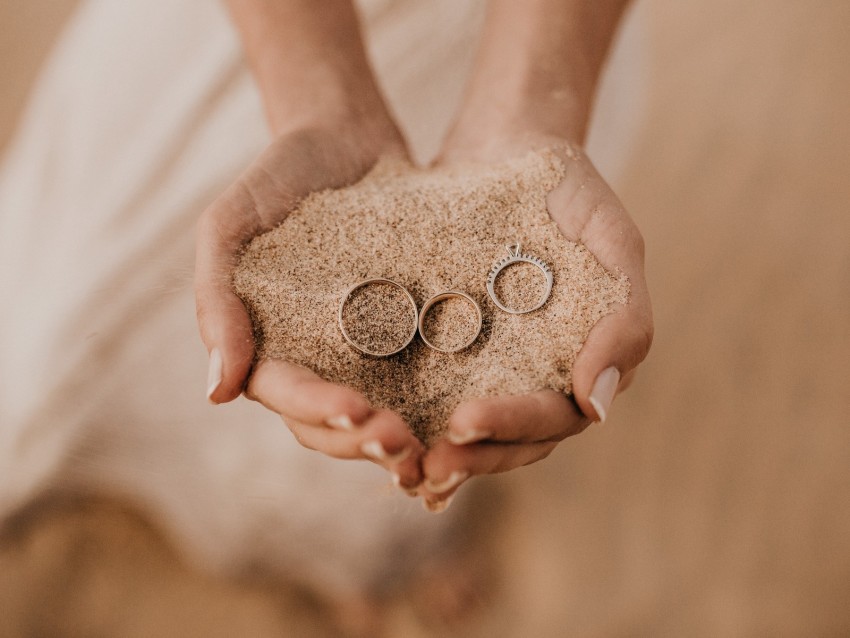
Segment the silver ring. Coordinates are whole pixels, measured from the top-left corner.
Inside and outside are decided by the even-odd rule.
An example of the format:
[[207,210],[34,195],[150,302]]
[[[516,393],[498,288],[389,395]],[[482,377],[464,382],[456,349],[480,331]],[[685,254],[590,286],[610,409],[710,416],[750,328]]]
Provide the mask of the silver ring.
[[[496,306],[505,312],[512,314],[522,314],[531,312],[538,309],[544,305],[550,296],[553,284],[553,273],[547,264],[538,258],[526,253],[521,253],[521,246],[518,244],[506,246],[509,255],[495,262],[488,276],[487,289],[489,295]],[[514,309],[506,307],[497,297],[494,287],[497,276],[503,269],[512,264],[519,262],[529,263],[540,269],[546,279],[546,287],[537,304],[529,309]]]
[[[346,291],[341,300],[338,311],[338,323],[343,336],[347,343],[359,351],[365,354],[376,357],[387,357],[397,353],[406,348],[413,340],[417,331],[419,314],[417,306],[413,297],[405,287],[398,283],[389,279],[383,278],[372,278],[360,282],[351,287]],[[349,334],[345,327],[343,319],[343,311],[346,303],[352,294],[357,290],[368,285],[377,283],[380,284],[388,284],[396,287],[403,291],[412,306],[414,317],[412,329],[406,341],[398,348],[390,352],[379,352],[373,351],[357,343]]]
[[[426,301],[419,313],[418,326],[420,336],[425,344],[431,348],[440,352],[447,353],[454,353],[462,350],[470,346],[477,338],[481,331],[483,320],[481,309],[477,302],[470,296],[463,292],[451,290],[439,293]],[[475,332],[470,339],[458,347],[451,349],[442,348],[437,346],[429,340],[424,331],[424,321],[428,312],[435,304],[449,298],[461,298],[469,302],[475,310],[477,321],[477,327]]]

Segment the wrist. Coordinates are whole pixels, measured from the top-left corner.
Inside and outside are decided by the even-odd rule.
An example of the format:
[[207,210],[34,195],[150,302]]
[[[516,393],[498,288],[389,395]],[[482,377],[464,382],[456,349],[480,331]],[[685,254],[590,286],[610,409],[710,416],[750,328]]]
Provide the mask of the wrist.
[[311,129],[333,130],[339,134],[372,138],[377,145],[397,143],[401,136],[378,89],[368,81],[358,84],[349,79],[338,81],[332,77],[333,73],[316,72],[308,82],[285,84],[290,88],[276,92],[269,90],[262,94],[270,129],[276,137],[296,130]]
[[626,0],[529,0],[520,4],[510,0],[491,0],[488,16],[474,69],[461,112],[450,133],[445,150],[469,154],[467,150],[509,145],[529,138],[554,138],[580,146],[584,142],[595,90],[606,52],[621,14],[627,4]]
[[530,90],[513,92],[513,99],[509,102],[492,100],[486,101],[468,100],[446,138],[441,151],[441,157],[445,160],[497,160],[547,146],[568,144],[574,147],[581,147],[584,143],[590,107],[589,101],[573,91],[565,88],[553,88],[545,91]]
[[[382,102],[372,106],[368,102],[346,99],[335,102],[324,101],[320,108],[309,110],[294,110],[284,106],[269,116],[274,140],[286,140],[287,145],[291,145],[291,139],[303,139],[305,134],[309,140],[324,139],[325,148],[335,148],[334,152],[344,164],[351,164],[355,171],[360,171],[362,166],[372,166],[382,155],[406,156],[406,145],[401,133]],[[308,148],[316,148],[311,142]]]
[[383,140],[399,137],[374,78],[360,35],[358,19],[352,0],[285,0],[228,0],[228,6],[242,37],[246,58],[251,67],[262,98],[270,128],[275,136],[283,136],[294,131],[307,129],[326,130],[332,129],[349,130],[352,126],[359,127]]
[[316,63],[317,57],[313,57],[311,64],[277,65],[274,75],[267,73],[261,92],[270,129],[274,137],[284,137],[294,132],[308,130],[321,131],[370,155],[379,155],[404,146],[403,138],[391,115],[368,66],[355,68],[331,59]]
[[588,62],[583,42],[574,42],[561,55],[543,56],[533,47],[518,47],[507,56],[507,52],[490,53],[480,66],[469,87],[459,114],[446,139],[446,150],[457,152],[477,151],[490,152],[495,147],[511,146],[528,139],[555,138],[580,146],[584,143],[591,110],[596,80],[596,70]]

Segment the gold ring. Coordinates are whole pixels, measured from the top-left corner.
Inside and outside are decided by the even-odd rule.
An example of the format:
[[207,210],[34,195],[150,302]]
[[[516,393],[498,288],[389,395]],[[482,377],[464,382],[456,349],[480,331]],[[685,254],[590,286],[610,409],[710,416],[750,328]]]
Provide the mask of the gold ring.
[[[338,323],[343,336],[347,343],[362,353],[376,357],[387,357],[399,352],[408,346],[414,338],[417,331],[418,321],[418,309],[414,298],[404,286],[392,280],[384,278],[372,278],[360,282],[349,288],[341,299],[338,311]],[[344,309],[347,301],[356,290],[372,284],[388,284],[396,287],[404,293],[411,305],[413,312],[412,330],[403,345],[394,350],[386,352],[372,350],[365,346],[356,342],[345,328],[343,317]]]
[[[470,296],[464,292],[456,291],[446,291],[438,294],[426,301],[419,313],[418,325],[420,336],[427,346],[435,350],[445,353],[452,353],[460,351],[470,346],[477,338],[481,331],[483,320],[481,309],[477,302]],[[450,349],[443,348],[439,347],[430,341],[425,333],[424,326],[424,321],[428,312],[435,304],[449,298],[461,298],[470,303],[475,310],[477,321],[477,327],[473,336],[460,346]]]

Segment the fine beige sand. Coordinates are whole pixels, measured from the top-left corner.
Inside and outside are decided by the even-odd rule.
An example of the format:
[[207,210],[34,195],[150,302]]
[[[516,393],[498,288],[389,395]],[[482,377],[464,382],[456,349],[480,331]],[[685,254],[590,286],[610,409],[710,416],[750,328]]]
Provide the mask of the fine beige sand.
[[[275,229],[250,241],[233,275],[234,287],[253,315],[259,358],[283,358],[311,368],[324,378],[356,388],[377,405],[399,411],[423,442],[440,435],[452,410],[465,399],[483,396],[525,393],[548,388],[570,393],[571,367],[592,326],[618,303],[627,303],[629,282],[624,274],[607,272],[584,246],[565,240],[546,210],[546,195],[561,181],[566,167],[554,152],[544,151],[496,165],[468,165],[423,170],[397,160],[383,160],[357,185],[310,195]],[[446,354],[427,347],[419,336],[400,353],[382,359],[361,353],[344,340],[337,318],[340,303],[348,290],[360,281],[381,276],[401,284],[412,294],[419,309],[432,296],[451,289],[466,292],[480,305],[484,321],[481,333],[468,349]],[[381,284],[358,289],[342,309],[347,332],[371,352],[394,352],[410,334],[412,309],[400,289]],[[493,263],[507,255],[506,245],[518,243],[526,253],[542,259],[554,273],[552,293],[543,307],[525,314],[511,314],[497,308],[487,294],[486,282]],[[475,307],[460,298],[441,302],[425,315],[424,327],[431,342],[447,351],[467,341],[476,322]],[[506,268],[494,283],[498,296],[508,307],[531,308],[543,293],[544,275],[538,267],[525,263]]]
[[[850,407],[845,390],[850,373],[850,278],[847,159],[850,146],[850,40],[846,36],[850,4],[842,0],[685,3],[672,0],[644,0],[635,4],[649,28],[651,105],[629,174],[614,187],[647,238],[648,274],[657,325],[655,345],[631,389],[616,401],[609,422],[563,444],[546,462],[498,478],[513,495],[501,557],[506,586],[485,615],[457,631],[428,629],[416,620],[405,597],[393,604],[385,635],[415,638],[430,636],[563,636],[566,626],[576,636],[843,636],[850,632],[850,516],[844,487],[850,479]],[[0,635],[163,635],[254,636],[340,635],[332,629],[319,633],[330,615],[310,610],[273,581],[258,588],[221,582],[181,563],[167,536],[144,520],[96,503],[54,508],[41,502],[12,533],[0,534]],[[0,0],[0,39],[7,60],[34,59],[47,31],[71,1]],[[18,75],[33,63],[5,65],[0,105],[21,105]],[[13,40],[29,47],[24,53],[8,44]]]

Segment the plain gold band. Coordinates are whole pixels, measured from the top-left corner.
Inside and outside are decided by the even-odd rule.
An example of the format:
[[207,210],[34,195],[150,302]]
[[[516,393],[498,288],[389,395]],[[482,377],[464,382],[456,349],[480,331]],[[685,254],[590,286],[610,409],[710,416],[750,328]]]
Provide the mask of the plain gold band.
[[[445,353],[454,353],[462,350],[470,346],[478,337],[481,331],[483,322],[483,317],[479,304],[470,296],[464,292],[456,291],[446,291],[438,294],[427,300],[419,312],[418,325],[419,334],[424,343],[434,350]],[[424,330],[424,319],[428,312],[435,304],[449,298],[462,298],[471,303],[476,312],[478,325],[475,333],[467,342],[456,348],[452,349],[447,349],[441,348],[432,343],[427,337]]]
[[[338,311],[338,324],[344,338],[348,344],[360,352],[375,357],[387,357],[398,353],[405,349],[413,340],[416,334],[419,323],[418,320],[419,315],[417,305],[413,297],[405,287],[398,283],[392,280],[384,278],[372,278],[360,282],[351,287],[346,291],[341,300]],[[413,309],[414,316],[413,327],[409,337],[402,346],[391,352],[377,352],[371,351],[357,344],[346,331],[343,320],[343,312],[346,302],[355,291],[362,287],[375,283],[392,285],[403,291],[408,299]]]

